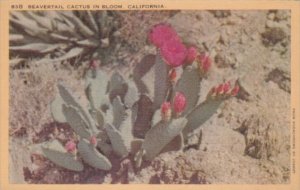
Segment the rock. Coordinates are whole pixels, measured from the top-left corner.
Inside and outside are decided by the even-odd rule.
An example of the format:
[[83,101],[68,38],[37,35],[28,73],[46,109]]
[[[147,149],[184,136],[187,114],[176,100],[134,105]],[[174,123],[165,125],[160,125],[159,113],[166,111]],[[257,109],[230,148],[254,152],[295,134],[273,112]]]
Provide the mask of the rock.
[[288,11],[282,10],[277,10],[277,11],[275,15],[275,19],[280,21],[281,20],[286,20],[288,15],[287,12]]
[[268,74],[265,80],[266,80],[266,82],[272,81],[278,85],[280,89],[281,89],[289,93],[291,93],[291,81],[290,74],[288,72],[284,71],[283,70],[279,68],[275,68],[270,72]]
[[270,28],[265,31],[265,32],[261,34],[262,38],[262,41],[265,46],[270,46],[274,45],[279,42],[286,38],[287,37],[286,34],[283,29],[279,28]]
[[278,155],[280,151],[281,142],[283,138],[280,127],[277,126],[276,123],[271,123],[262,115],[253,115],[249,119],[244,121],[240,129],[244,128],[241,132],[245,135],[246,144],[245,153],[250,156],[254,158],[261,159],[269,159],[274,156]]
[[223,18],[227,17],[231,15],[231,11],[229,10],[212,10],[214,11],[209,11],[217,18]]
[[274,20],[275,16],[275,14],[276,13],[272,12],[270,13],[269,13],[267,17],[268,17],[269,20]]

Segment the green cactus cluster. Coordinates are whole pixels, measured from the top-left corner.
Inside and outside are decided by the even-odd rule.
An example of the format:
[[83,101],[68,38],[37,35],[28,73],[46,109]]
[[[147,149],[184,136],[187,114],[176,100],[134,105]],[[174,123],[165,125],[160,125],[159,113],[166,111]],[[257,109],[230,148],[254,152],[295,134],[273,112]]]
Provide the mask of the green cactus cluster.
[[[68,124],[78,136],[78,141],[75,152],[68,152],[58,140],[53,140],[42,145],[43,154],[54,163],[69,170],[80,171],[84,170],[83,162],[95,168],[108,171],[112,169],[112,164],[109,159],[112,155],[121,159],[130,156],[138,169],[145,160],[151,160],[161,153],[171,151],[181,151],[184,147],[185,138],[188,138],[188,133],[198,128],[214,114],[220,105],[228,96],[220,95],[214,96],[209,94],[204,102],[198,104],[200,88],[200,84],[205,75],[198,70],[196,63],[183,67],[182,74],[176,83],[172,83],[169,77],[170,67],[164,63],[159,54],[152,63],[142,61],[133,71],[132,77],[127,78],[116,72],[110,76],[105,72],[98,68],[91,67],[87,72],[85,78],[86,83],[85,92],[88,102],[88,107],[83,106],[71,90],[64,83],[58,83],[57,87],[58,91],[57,97],[51,102],[51,110],[53,118],[58,122]],[[143,109],[143,105],[138,104],[139,100],[142,95],[148,97],[152,104],[151,108],[152,112],[150,123],[152,127],[145,133],[144,138],[136,138],[133,132],[140,111]],[[166,101],[171,101],[176,91],[183,91],[186,97],[186,106],[184,111],[179,115],[172,114],[169,120],[164,120],[161,115],[161,104]],[[96,139],[96,142],[92,142],[92,138]],[[139,68],[148,68],[143,71]]]
[[[57,140],[44,143],[42,148],[44,155],[59,166],[76,171],[84,170],[83,162],[95,168],[108,171],[112,168],[111,158],[117,157],[121,160],[128,158],[133,161],[136,168],[140,168],[143,161],[150,161],[163,152],[183,150],[191,132],[198,128],[214,114],[222,102],[238,92],[238,86],[231,89],[229,82],[216,86],[209,92],[205,101],[199,103],[200,83],[206,75],[212,61],[206,54],[199,54],[194,46],[187,49],[181,42],[175,31],[168,25],[155,25],[148,38],[159,50],[158,55],[148,55],[138,64],[129,77],[123,76],[119,71],[109,75],[101,69],[95,60],[91,62],[90,67],[85,76],[85,93],[89,105],[84,106],[69,88],[63,83],[57,84],[58,94],[51,104],[51,111],[54,119],[61,123],[67,123],[77,135],[76,141],[70,140],[64,146]],[[145,129],[143,135],[135,133],[136,125]]]

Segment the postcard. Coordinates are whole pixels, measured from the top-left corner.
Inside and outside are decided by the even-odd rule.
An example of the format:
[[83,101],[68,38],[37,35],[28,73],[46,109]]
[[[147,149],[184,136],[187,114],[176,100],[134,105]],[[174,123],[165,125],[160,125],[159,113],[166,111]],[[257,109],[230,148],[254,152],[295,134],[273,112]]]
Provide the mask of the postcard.
[[102,189],[149,188],[166,189],[275,189],[293,190],[300,189],[299,153],[300,133],[299,113],[300,81],[299,69],[300,25],[300,1],[199,1],[193,0],[97,1],[93,0],[43,1],[7,0],[0,3],[1,24],[0,105],[1,138],[0,189]]

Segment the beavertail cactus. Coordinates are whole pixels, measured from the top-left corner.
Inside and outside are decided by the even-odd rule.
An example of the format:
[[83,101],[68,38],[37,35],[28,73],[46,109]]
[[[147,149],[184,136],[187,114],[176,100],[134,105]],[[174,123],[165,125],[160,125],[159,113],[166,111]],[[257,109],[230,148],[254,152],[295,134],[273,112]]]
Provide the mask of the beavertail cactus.
[[[200,127],[215,113],[223,101],[238,94],[239,88],[237,83],[232,87],[229,81],[212,87],[203,102],[198,102],[201,82],[207,76],[213,62],[206,52],[198,53],[197,47],[193,46],[187,47],[173,28],[167,24],[161,24],[153,26],[148,35],[149,40],[157,49],[157,55],[148,55],[146,59],[137,65],[132,74],[133,79],[116,72],[109,74],[102,70],[99,63],[95,60],[91,61],[85,77],[86,85],[85,93],[89,104],[85,108],[74,93],[62,83],[57,84],[58,94],[51,104],[52,117],[59,123],[67,123],[76,134],[75,140],[69,140],[64,148],[58,140],[54,140],[43,145],[43,154],[59,166],[76,171],[83,171],[82,161],[95,168],[108,171],[113,167],[109,158],[116,157],[120,159],[133,159],[135,166],[140,167],[144,160],[151,160],[161,153],[171,151],[178,151],[183,149],[185,140],[189,133]],[[143,127],[144,134],[133,133],[139,127]]]

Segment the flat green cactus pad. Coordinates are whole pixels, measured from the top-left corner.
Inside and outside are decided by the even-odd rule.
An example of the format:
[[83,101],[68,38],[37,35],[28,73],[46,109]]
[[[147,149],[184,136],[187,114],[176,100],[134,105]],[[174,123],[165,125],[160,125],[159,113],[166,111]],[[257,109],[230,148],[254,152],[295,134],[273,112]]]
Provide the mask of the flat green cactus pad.
[[115,154],[121,157],[124,157],[128,155],[130,147],[129,148],[126,142],[127,141],[126,137],[123,137],[123,136],[114,126],[110,124],[106,124],[105,128],[110,140],[112,144],[113,152],[114,150]]
[[147,132],[145,138],[142,149],[143,148],[145,151],[145,158],[148,160],[152,160],[156,155],[160,153],[163,148],[178,135],[179,135],[184,128],[187,122],[187,119],[183,118],[177,118],[179,119],[170,120],[172,121],[168,122],[161,121],[158,123]]
[[[100,109],[100,107],[102,104],[103,100],[105,97],[108,85],[108,77],[106,73],[100,70],[94,71],[95,73],[95,77],[91,76],[93,74],[87,74],[87,91],[88,99],[90,100],[91,104],[94,109]],[[93,71],[88,71],[91,72]]]
[[106,157],[96,150],[94,146],[89,143],[86,139],[81,139],[78,145],[78,150],[84,161],[91,166],[102,170],[110,170],[112,166],[110,162]]
[[83,164],[79,161],[75,159],[75,156],[70,153],[67,152],[58,140],[54,140],[44,144],[42,147],[42,151],[45,156],[50,160],[56,164],[64,168],[75,171],[82,171],[84,167],[83,168]]
[[63,100],[65,104],[65,105],[72,106],[78,110],[82,116],[82,117],[87,123],[89,127],[92,131],[96,133],[98,132],[96,126],[96,124],[92,117],[89,113],[87,109],[80,105],[79,101],[72,95],[73,93],[67,88],[62,84],[60,82],[57,86],[59,93],[59,94]]
[[185,114],[190,112],[196,105],[198,101],[199,98],[200,86],[201,79],[199,71],[197,69],[190,67],[186,67],[188,68],[185,68],[175,88],[175,93],[178,91],[183,93],[185,95],[187,103],[186,102],[186,107],[182,114],[185,115]]
[[225,99],[208,99],[199,105],[194,109],[187,115],[187,119],[188,121],[187,126],[183,131],[183,135],[185,136],[190,132],[201,126],[204,123],[215,113],[221,104],[224,100]]
[[79,135],[83,138],[89,139],[92,133],[89,131],[88,126],[88,125],[78,110],[72,106],[69,106],[63,105],[63,112],[65,116],[67,121],[73,130]]
[[56,96],[54,100],[51,103],[50,107],[52,116],[53,116],[54,120],[60,123],[64,123],[67,122],[65,117],[62,111],[62,106],[64,103],[63,98],[62,100],[61,96]]

